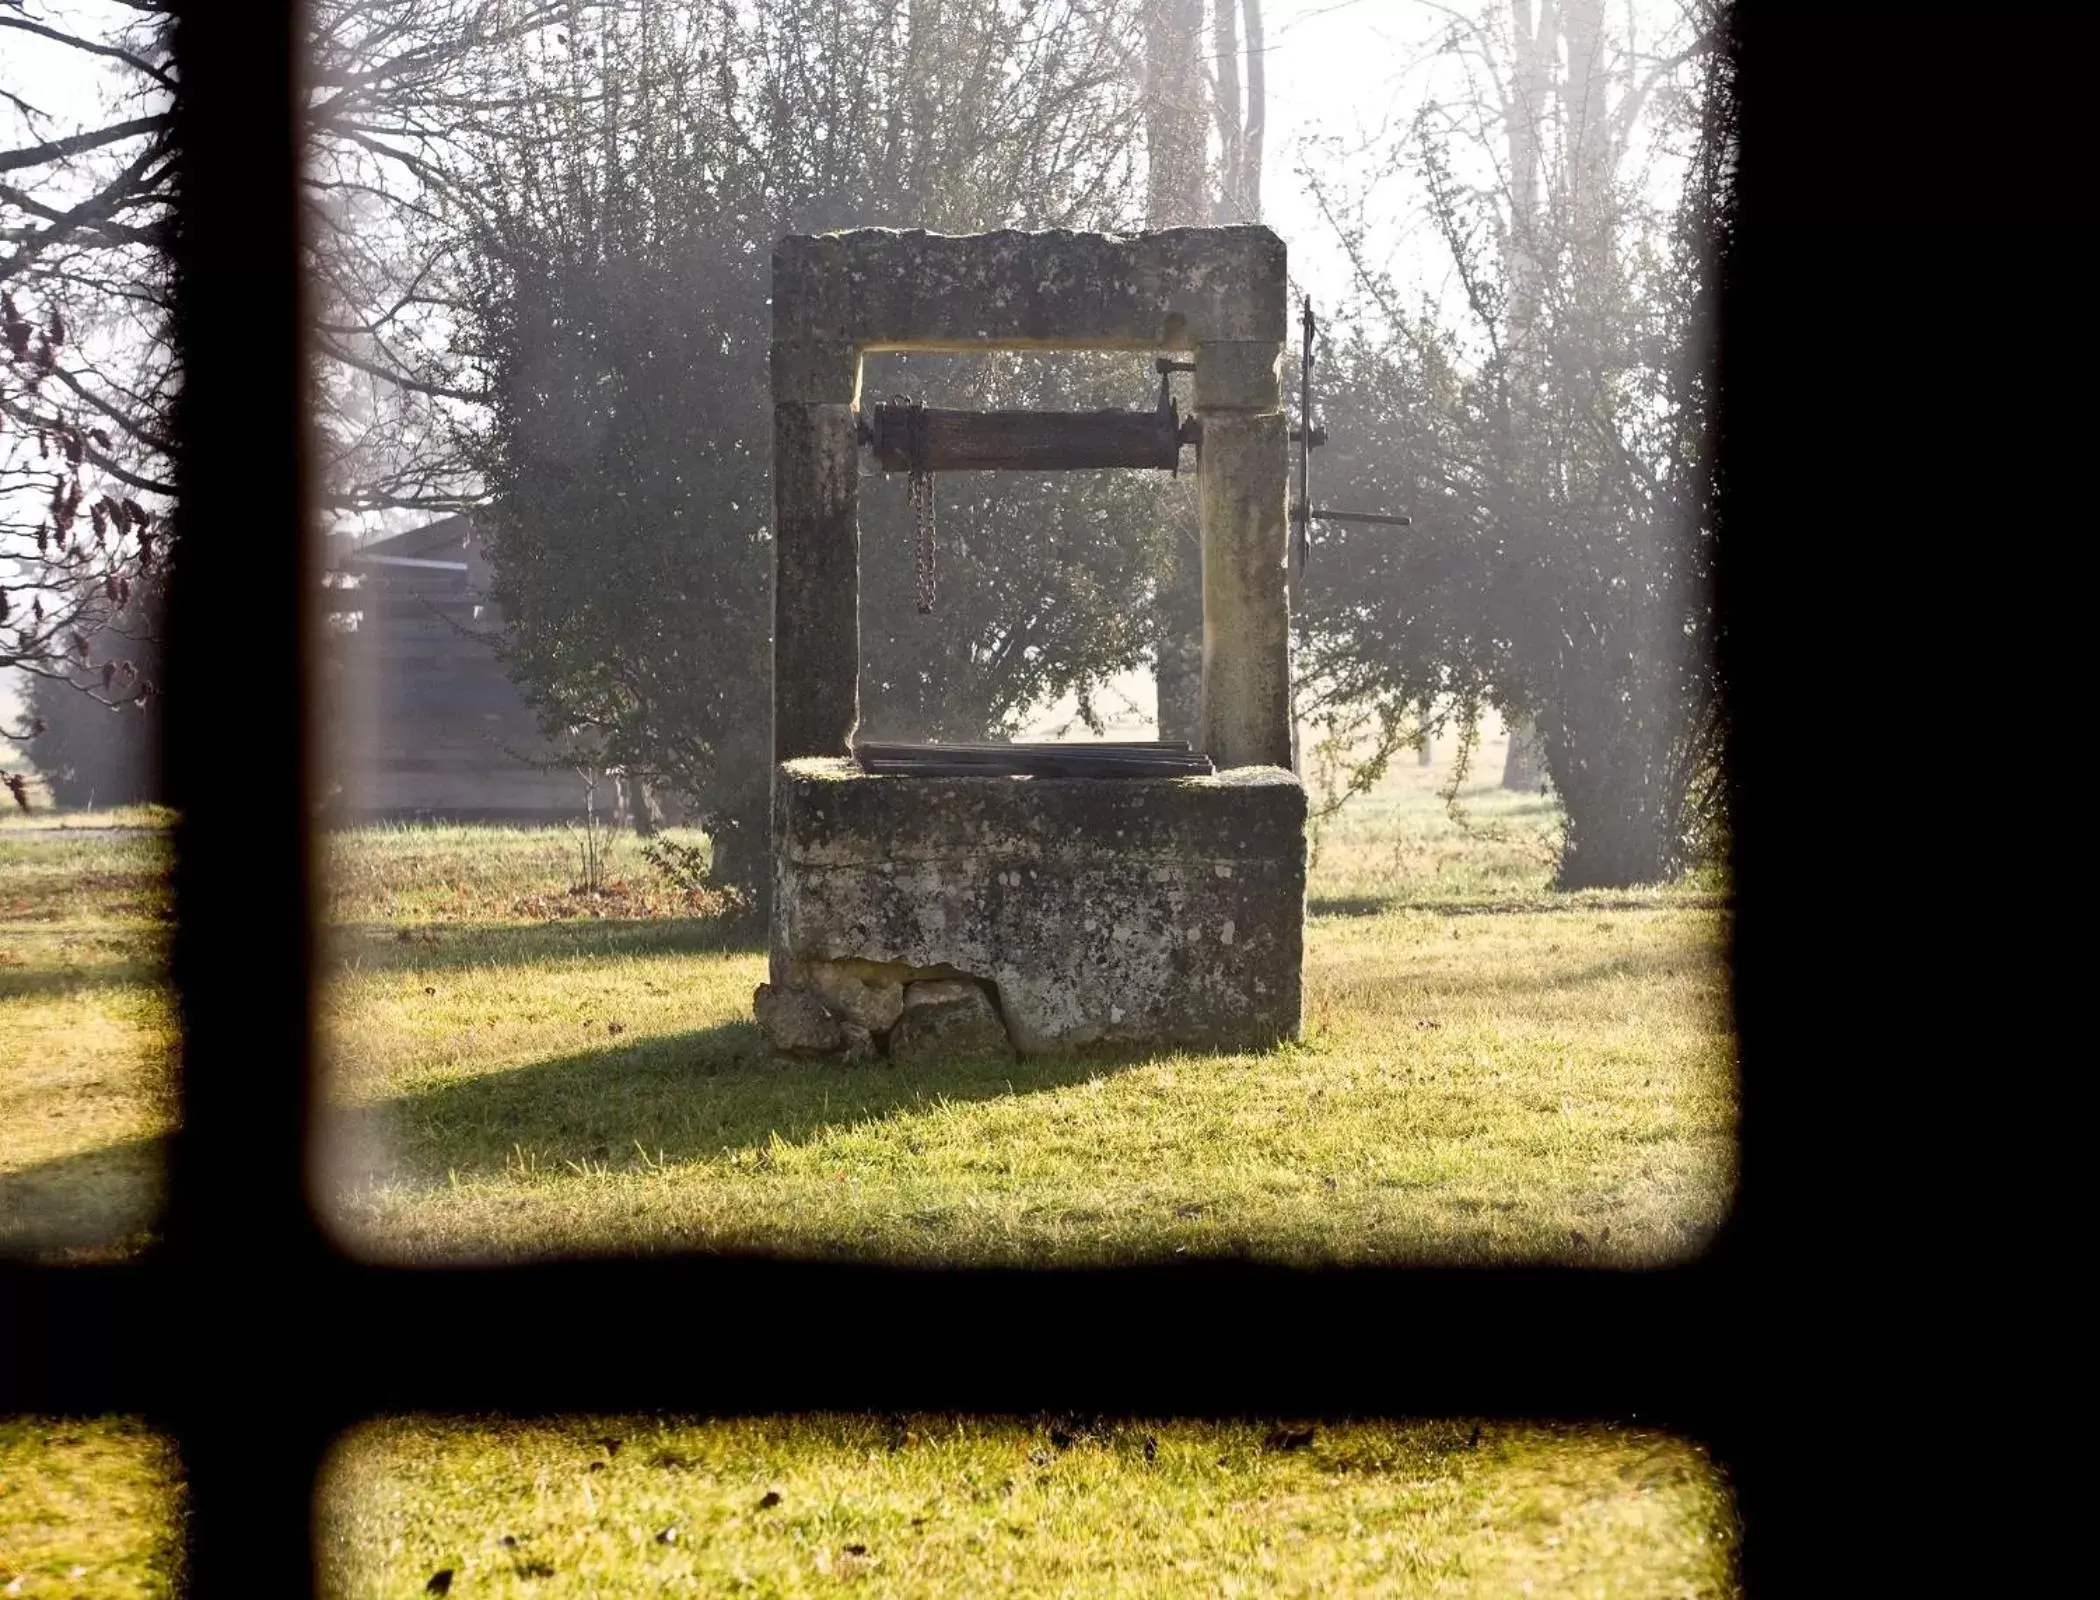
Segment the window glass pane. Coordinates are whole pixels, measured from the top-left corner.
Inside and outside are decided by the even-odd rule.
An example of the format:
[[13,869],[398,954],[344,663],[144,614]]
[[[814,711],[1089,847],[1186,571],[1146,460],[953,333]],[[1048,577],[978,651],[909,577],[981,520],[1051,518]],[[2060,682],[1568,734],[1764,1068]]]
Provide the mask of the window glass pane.
[[425,1585],[471,1593],[529,1576],[537,1593],[816,1592],[853,1577],[897,1595],[1440,1593],[1718,1596],[1733,1595],[1734,1515],[1721,1477],[1696,1446],[1649,1430],[1459,1422],[1341,1425],[896,1416],[888,1419],[821,1417],[693,1423],[626,1417],[465,1424],[410,1417],[374,1423],[342,1441],[325,1480],[319,1521],[324,1592],[343,1597],[407,1593]]
[[[391,1260],[698,1248],[936,1263],[1096,1263],[1215,1255],[1283,1261],[1673,1263],[1699,1253],[1729,1210],[1737,1126],[1713,632],[1706,225],[1726,205],[1727,136],[1687,18],[1644,1],[1586,54],[1419,18],[1420,81],[1367,83],[1394,43],[1360,7],[1319,12],[1269,64],[1271,170],[1218,128],[1248,127],[1252,74],[1208,107],[1197,38],[1146,25],[1160,7],[996,4],[965,12],[776,0],[755,7],[389,12],[315,5],[309,186],[327,575],[327,1117],[318,1191],[343,1241]],[[798,831],[775,756],[839,762],[853,736],[889,741],[1186,740],[1218,773],[1109,779],[1060,810],[1040,784],[838,770],[824,838]],[[882,408],[904,396],[957,431],[928,483],[925,444],[885,445]],[[1201,438],[1098,466],[1157,416],[1160,378]],[[1370,95],[1394,134],[1286,170]],[[1555,85],[1535,127],[1469,96],[1538,70]],[[1625,113],[1612,149],[1569,147],[1600,97]],[[985,471],[986,411],[1037,413]],[[1625,76],[1636,36],[1670,63],[1653,90]],[[1449,145],[1422,163],[1402,130],[1435,125]]]
[[0,1417],[0,1593],[25,1596],[91,1595],[116,1600],[169,1600],[180,1591],[182,1487],[179,1463],[171,1442],[132,1418]]

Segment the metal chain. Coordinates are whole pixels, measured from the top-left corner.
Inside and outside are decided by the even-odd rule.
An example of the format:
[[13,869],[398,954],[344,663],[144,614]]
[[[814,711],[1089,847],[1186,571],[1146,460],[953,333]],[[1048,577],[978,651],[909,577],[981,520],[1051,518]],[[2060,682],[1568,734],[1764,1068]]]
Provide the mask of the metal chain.
[[909,475],[909,496],[916,531],[916,566],[917,612],[930,615],[934,611],[935,593],[936,528],[933,495],[933,474],[924,468],[923,408],[915,401],[910,414],[909,433],[911,464]]
[[916,549],[917,611],[929,615],[934,609],[936,532],[933,499],[933,478],[932,473],[914,469],[910,474],[909,485],[917,538]]

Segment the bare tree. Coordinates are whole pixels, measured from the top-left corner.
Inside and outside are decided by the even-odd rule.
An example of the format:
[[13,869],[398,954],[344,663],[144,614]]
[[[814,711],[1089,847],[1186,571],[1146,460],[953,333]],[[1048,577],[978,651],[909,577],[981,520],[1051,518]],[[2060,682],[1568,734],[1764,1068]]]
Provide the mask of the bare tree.
[[[169,144],[175,78],[166,45],[172,7],[163,0],[0,0],[0,493],[0,661],[41,681],[21,740],[57,713],[48,688],[60,684],[113,706],[148,703],[158,574],[173,532],[172,416],[181,392],[168,322],[168,242],[180,180],[180,152]],[[477,131],[507,123],[517,105],[500,73],[507,47],[547,30],[579,8],[563,0],[315,0],[307,9],[306,227],[315,304],[315,396],[324,506],[341,523],[464,507],[475,493],[463,450],[464,424],[484,398],[449,344],[458,294],[463,160],[447,160]]]
[[[474,284],[457,347],[491,393],[476,452],[507,663],[553,737],[597,740],[607,764],[687,795],[714,844],[713,872],[762,896],[766,888],[769,499],[768,261],[780,235],[862,224],[937,227],[1129,227],[1144,194],[1136,5],[965,0],[898,6],[878,0],[774,0],[764,8],[610,5],[547,41],[520,41],[506,70],[524,110],[461,141],[455,207]],[[1161,562],[1155,488],[1125,474],[1052,488],[1014,476],[942,486],[938,621],[913,606],[915,540],[899,486],[872,486],[861,507],[863,717],[898,737],[986,737],[1031,703],[1091,687],[1142,660],[1152,609],[1109,598],[1142,594]],[[864,380],[873,394],[904,387],[935,404],[1075,400],[1056,387],[1130,381],[1129,358],[1051,363],[1004,357],[956,363],[896,355],[872,357]]]
[[[0,302],[0,667],[71,687],[111,707],[146,704],[155,691],[132,643],[147,620],[133,604],[164,557],[171,470],[170,418],[176,387],[168,340],[168,280],[164,255],[177,175],[168,132],[172,87],[164,19],[155,5],[49,5],[19,0],[0,12]],[[33,722],[7,731],[19,742],[38,732]],[[26,803],[19,775],[8,774],[15,801]]]
[[[1211,71],[1203,67],[1204,0],[1151,0],[1146,14],[1144,94],[1148,172],[1147,223],[1153,229],[1258,220],[1266,85],[1259,52],[1262,34],[1259,0],[1244,0],[1248,42],[1244,105],[1238,23],[1242,0],[1211,0]],[[1186,488],[1166,500],[1172,531],[1172,563],[1161,579],[1158,627],[1153,651],[1160,737],[1195,741],[1200,737],[1202,648],[1201,549],[1191,494]],[[1220,152],[1214,164],[1209,150],[1214,127]]]
[[1319,169],[1301,169],[1355,267],[1362,318],[1335,350],[1327,393],[1333,416],[1348,412],[1347,440],[1326,462],[1330,479],[1415,512],[1410,538],[1390,547],[1342,534],[1327,544],[1309,611],[1321,659],[1360,674],[1364,692],[1412,703],[1427,723],[1457,715],[1469,743],[1482,703],[1499,706],[1512,726],[1511,781],[1524,783],[1527,745],[1536,750],[1562,806],[1564,886],[1648,883],[1682,868],[1715,818],[1720,775],[1712,581],[1719,529],[1713,482],[1712,303],[1729,236],[1734,143],[1725,13],[1703,2],[1644,48],[1634,12],[1610,29],[1600,0],[1513,0],[1495,9],[1456,13],[1438,45],[1451,73],[1374,176],[1416,176],[1451,266],[1452,293],[1411,305],[1370,252],[1362,195],[1341,194]]
[[471,510],[480,491],[468,459],[468,436],[489,400],[480,375],[456,342],[468,250],[488,222],[476,162],[491,140],[531,142],[547,134],[530,120],[519,66],[600,10],[651,11],[638,0],[610,8],[567,0],[312,0],[308,13],[309,93],[305,196],[315,317],[316,393],[322,507],[333,526],[356,529],[399,518]]
[[[1220,224],[1260,221],[1266,114],[1265,47],[1260,0],[1213,0],[1213,103],[1219,150],[1213,217]],[[1244,50],[1239,35],[1244,18]]]

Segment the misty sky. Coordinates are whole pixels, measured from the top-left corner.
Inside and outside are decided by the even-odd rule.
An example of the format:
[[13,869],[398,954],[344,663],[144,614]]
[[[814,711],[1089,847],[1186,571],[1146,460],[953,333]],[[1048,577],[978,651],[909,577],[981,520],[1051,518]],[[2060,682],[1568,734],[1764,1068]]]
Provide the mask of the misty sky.
[[[1297,175],[1307,140],[1326,135],[1352,145],[1367,134],[1404,125],[1427,88],[1437,64],[1424,47],[1454,15],[1446,6],[1423,0],[1265,0],[1268,144],[1263,184],[1264,218],[1288,243],[1293,276],[1322,309],[1334,306],[1349,289],[1349,266]],[[115,80],[109,71],[74,52],[15,35],[0,61],[0,84],[26,95],[53,118],[52,133],[94,124]],[[1435,291],[1442,278],[1437,252],[1413,215],[1412,196],[1397,191],[1377,245],[1403,282]],[[1677,15],[1671,0],[1639,0],[1631,9],[1653,19],[1644,31],[1658,33]],[[75,9],[85,24],[119,11],[106,0],[85,0]],[[0,673],[0,703],[11,697],[13,673]]]

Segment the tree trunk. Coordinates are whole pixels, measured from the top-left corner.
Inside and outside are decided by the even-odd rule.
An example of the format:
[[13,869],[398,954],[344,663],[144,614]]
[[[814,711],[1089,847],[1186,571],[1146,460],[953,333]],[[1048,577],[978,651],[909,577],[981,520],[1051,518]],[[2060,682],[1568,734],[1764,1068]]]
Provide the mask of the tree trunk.
[[1205,121],[1199,46],[1202,24],[1202,0],[1152,0],[1146,19],[1146,66],[1147,222],[1154,229],[1204,225],[1209,219]]
[[1609,78],[1605,56],[1602,0],[1566,0],[1564,27],[1568,61],[1562,87],[1562,124],[1566,146],[1567,189],[1566,224],[1583,274],[1600,283],[1609,268],[1612,234],[1611,164],[1613,147],[1610,125]]
[[[1153,229],[1204,225],[1210,221],[1206,154],[1207,128],[1199,48],[1203,29],[1203,0],[1152,0],[1146,16],[1146,59],[1147,223]],[[1170,485],[1165,493],[1175,535],[1171,560],[1160,579],[1153,664],[1158,695],[1158,737],[1200,744],[1202,636],[1201,555],[1191,496]]]
[[770,789],[760,784],[736,796],[724,808],[705,819],[712,847],[710,878],[721,887],[739,892],[747,900],[751,919],[758,928],[766,927],[771,907],[772,871]]
[[1640,887],[1667,881],[1672,875],[1672,866],[1652,818],[1615,813],[1606,808],[1591,817],[1589,826],[1578,830],[1572,824],[1554,885],[1563,890]]
[[1505,239],[1505,280],[1508,286],[1507,336],[1512,348],[1528,354],[1539,307],[1539,257],[1540,187],[1544,171],[1541,120],[1547,115],[1558,28],[1557,0],[1542,0],[1535,27],[1530,0],[1511,0],[1513,60],[1503,118],[1509,168],[1508,191],[1510,214]]
[[1213,12],[1214,116],[1220,139],[1219,171],[1212,219],[1220,225],[1248,220],[1242,212],[1241,161],[1244,138],[1240,92],[1240,57],[1237,28],[1239,0],[1212,0]]
[[[1528,400],[1554,384],[1552,360],[1537,338],[1542,309],[1542,231],[1550,228],[1572,262],[1574,281],[1599,294],[1611,278],[1614,230],[1611,74],[1606,56],[1603,0],[1538,0],[1535,23],[1532,0],[1509,0],[1514,56],[1505,111],[1510,215],[1504,266],[1508,289],[1507,338],[1514,355],[1512,385]],[[1542,793],[1550,776],[1567,821],[1559,884],[1569,888],[1654,882],[1667,870],[1668,856],[1646,795],[1628,791],[1640,761],[1609,735],[1611,707],[1577,715],[1580,686],[1562,674],[1547,681],[1555,738],[1545,739],[1529,716],[1508,717],[1509,740],[1502,785],[1513,792]],[[1549,127],[1559,131],[1558,160],[1549,159],[1543,135]]]
[[1526,717],[1506,718],[1508,741],[1501,786],[1511,790],[1536,793],[1542,790],[1545,776],[1536,728],[1532,718]]
[[[1544,740],[1549,768],[1569,770],[1571,783],[1559,791],[1565,823],[1564,845],[1555,885],[1563,889],[1626,888],[1666,881],[1676,867],[1665,820],[1668,809],[1639,777],[1654,770],[1637,749],[1626,748],[1617,707],[1592,705],[1577,719],[1586,738],[1560,730],[1561,749],[1554,750],[1554,740]],[[1575,755],[1577,742],[1589,752],[1587,759]]]
[[1246,115],[1240,162],[1239,196],[1243,221],[1259,221],[1262,213],[1261,189],[1265,127],[1265,45],[1260,0],[1244,0],[1246,67]]
[[655,795],[650,786],[640,778],[624,773],[615,775],[617,808],[641,838],[653,837],[662,825],[661,812]]

